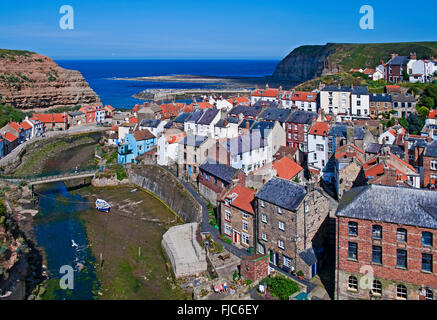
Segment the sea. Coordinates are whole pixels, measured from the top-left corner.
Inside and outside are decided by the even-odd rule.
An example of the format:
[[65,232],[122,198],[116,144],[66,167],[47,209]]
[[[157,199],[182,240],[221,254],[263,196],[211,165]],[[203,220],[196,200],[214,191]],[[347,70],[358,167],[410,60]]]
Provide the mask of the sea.
[[136,104],[145,102],[131,96],[146,89],[173,89],[206,88],[216,84],[207,83],[159,82],[121,80],[114,80],[118,78],[128,78],[148,76],[192,75],[205,76],[230,77],[264,77],[272,74],[279,62],[278,60],[55,60],[57,64],[64,68],[80,71],[90,86],[100,97],[103,104],[122,109],[130,109]]

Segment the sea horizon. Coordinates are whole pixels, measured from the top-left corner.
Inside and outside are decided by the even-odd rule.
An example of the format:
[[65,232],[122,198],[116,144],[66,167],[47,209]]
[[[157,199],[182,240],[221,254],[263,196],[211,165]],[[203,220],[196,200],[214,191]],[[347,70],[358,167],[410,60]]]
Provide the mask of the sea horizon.
[[131,97],[135,94],[147,89],[179,89],[206,88],[217,86],[217,83],[162,82],[131,80],[113,80],[117,78],[131,78],[153,76],[192,75],[200,76],[223,77],[263,77],[272,75],[280,60],[228,59],[101,59],[82,59],[78,60],[72,59],[59,59],[53,60],[63,68],[80,71],[93,90],[98,94],[104,105],[110,105],[117,108],[131,108],[136,104],[141,104],[145,101]]

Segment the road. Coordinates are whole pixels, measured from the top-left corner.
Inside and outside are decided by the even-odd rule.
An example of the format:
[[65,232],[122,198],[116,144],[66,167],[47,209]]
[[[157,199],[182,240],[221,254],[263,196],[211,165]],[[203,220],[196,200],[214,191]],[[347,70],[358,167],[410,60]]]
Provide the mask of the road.
[[76,126],[64,131],[49,131],[45,132],[45,137],[40,136],[24,142],[16,147],[13,151],[4,157],[0,159],[0,166],[4,166],[8,164],[12,160],[16,158],[23,148],[27,145],[36,141],[47,139],[52,137],[72,134],[76,134],[90,132],[94,132],[105,131],[109,129],[108,127],[104,127],[93,124],[85,124],[87,125]]

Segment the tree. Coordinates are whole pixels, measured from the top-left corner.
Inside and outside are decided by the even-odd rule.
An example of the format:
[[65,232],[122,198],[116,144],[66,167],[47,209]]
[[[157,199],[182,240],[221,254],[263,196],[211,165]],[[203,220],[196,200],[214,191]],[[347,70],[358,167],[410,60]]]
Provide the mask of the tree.
[[400,118],[399,120],[399,124],[406,130],[408,130],[409,126],[409,125],[408,121],[404,118]]
[[411,114],[407,119],[408,123],[409,133],[412,134],[419,134],[425,124],[425,118],[424,118],[419,115],[415,114]]
[[423,118],[427,119],[430,111],[430,109],[424,106],[421,107],[417,110],[419,115]]
[[433,98],[429,96],[424,96],[419,100],[418,105],[421,107],[425,106],[426,107],[429,109],[433,108],[435,106],[435,102]]
[[405,67],[402,71],[403,80],[407,82],[409,82],[409,76],[408,72],[406,68]]

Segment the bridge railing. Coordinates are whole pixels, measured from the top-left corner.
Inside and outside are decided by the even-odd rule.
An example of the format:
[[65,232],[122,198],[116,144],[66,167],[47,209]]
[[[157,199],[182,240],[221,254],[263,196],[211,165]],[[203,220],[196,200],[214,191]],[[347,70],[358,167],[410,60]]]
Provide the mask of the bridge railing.
[[91,167],[82,168],[67,170],[61,170],[49,172],[38,174],[20,176],[12,175],[0,175],[0,180],[25,181],[33,181],[44,180],[53,177],[71,176],[80,175],[86,173],[96,172],[99,168],[96,166],[89,166]]

